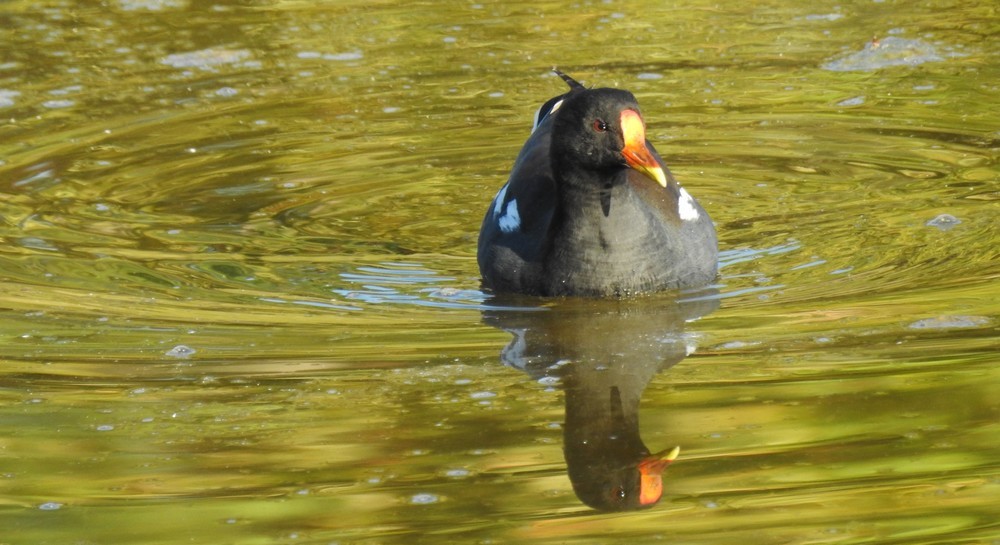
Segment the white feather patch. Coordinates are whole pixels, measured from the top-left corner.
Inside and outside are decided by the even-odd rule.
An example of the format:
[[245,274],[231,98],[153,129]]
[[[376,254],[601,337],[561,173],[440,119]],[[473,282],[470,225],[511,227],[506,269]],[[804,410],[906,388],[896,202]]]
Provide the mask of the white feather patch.
[[508,187],[508,184],[505,184],[498,192],[493,201],[493,215],[497,216],[500,214]]
[[680,188],[680,196],[678,200],[678,214],[681,219],[687,221],[693,221],[699,219],[700,215],[696,207],[693,199],[690,195],[684,188]]
[[558,100],[553,106],[550,110],[545,117],[540,118],[541,111],[542,107],[537,110],[534,116],[533,124],[531,132],[533,133],[538,127],[541,122],[547,117],[555,112],[562,106],[563,100]]
[[520,219],[516,199],[513,199],[507,204],[504,215],[499,218],[498,224],[502,232],[509,233],[518,230],[520,226]]

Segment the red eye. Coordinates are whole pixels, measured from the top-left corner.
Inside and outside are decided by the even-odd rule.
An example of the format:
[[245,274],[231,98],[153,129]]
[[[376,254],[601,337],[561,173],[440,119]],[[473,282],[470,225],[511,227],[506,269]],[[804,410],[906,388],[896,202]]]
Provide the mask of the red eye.
[[593,123],[593,127],[595,131],[600,132],[604,132],[608,130],[608,125],[604,120],[600,119],[596,119]]

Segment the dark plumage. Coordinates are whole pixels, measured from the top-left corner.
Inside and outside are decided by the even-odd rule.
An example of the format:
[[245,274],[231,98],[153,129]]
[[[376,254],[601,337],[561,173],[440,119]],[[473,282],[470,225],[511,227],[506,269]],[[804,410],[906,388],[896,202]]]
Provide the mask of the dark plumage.
[[518,155],[509,178],[487,210],[479,236],[478,260],[485,287],[494,291],[549,296],[572,295],[622,297],[674,288],[698,287],[709,283],[716,277],[718,252],[714,225],[706,212],[676,181],[645,136],[645,126],[635,97],[627,91],[606,88],[588,89],[557,71],[570,86],[570,91],[545,103],[537,115],[535,128]]

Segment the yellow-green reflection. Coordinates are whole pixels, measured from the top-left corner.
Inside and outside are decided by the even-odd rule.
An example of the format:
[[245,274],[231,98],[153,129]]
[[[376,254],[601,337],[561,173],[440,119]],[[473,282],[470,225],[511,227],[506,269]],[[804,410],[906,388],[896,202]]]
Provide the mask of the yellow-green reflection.
[[[988,2],[912,5],[872,2],[718,5],[706,2],[484,3],[215,2],[116,0],[103,3],[5,2],[0,12],[0,411],[0,543],[761,543],[990,543],[998,538],[997,290],[998,70],[994,7]],[[627,87],[640,98],[653,140],[675,173],[717,219],[723,257],[719,309],[682,327],[695,353],[649,379],[638,403],[639,436],[655,450],[681,444],[682,454],[665,475],[663,500],[650,510],[612,514],[593,512],[574,495],[563,450],[567,402],[560,384],[535,379],[500,362],[511,336],[484,323],[473,248],[479,221],[527,133],[534,108],[563,87],[547,73],[556,64],[587,84]],[[870,47],[873,35],[930,44],[939,59],[838,71],[823,67]],[[662,311],[662,298],[630,302],[633,317]],[[627,343],[627,319],[605,329]]]

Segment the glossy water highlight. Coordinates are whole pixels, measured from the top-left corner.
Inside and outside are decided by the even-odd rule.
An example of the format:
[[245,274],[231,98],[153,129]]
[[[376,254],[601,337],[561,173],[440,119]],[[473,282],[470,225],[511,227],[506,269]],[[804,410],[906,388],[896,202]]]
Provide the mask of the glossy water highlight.
[[[652,543],[996,543],[1000,538],[997,387],[998,298],[998,57],[995,8],[986,2],[728,5],[653,2],[399,5],[346,3],[121,1],[109,3],[6,2],[0,12],[0,478],[0,543]],[[709,211],[720,235],[721,273],[713,294],[664,294],[630,301],[498,300],[480,290],[474,246],[482,213],[505,179],[538,105],[565,87],[549,70],[555,64],[589,85],[627,87],[642,103],[649,137],[679,180]],[[662,474],[662,496],[648,509],[603,512],[656,487],[642,460],[678,444],[682,453]]]

